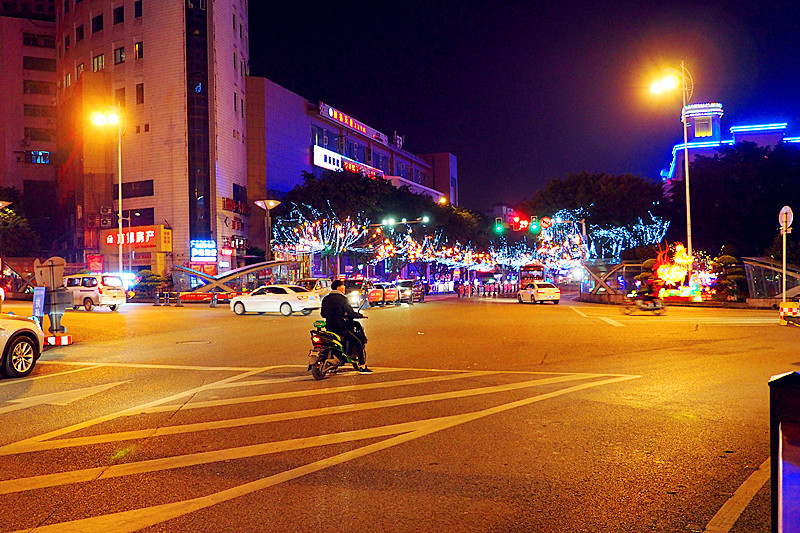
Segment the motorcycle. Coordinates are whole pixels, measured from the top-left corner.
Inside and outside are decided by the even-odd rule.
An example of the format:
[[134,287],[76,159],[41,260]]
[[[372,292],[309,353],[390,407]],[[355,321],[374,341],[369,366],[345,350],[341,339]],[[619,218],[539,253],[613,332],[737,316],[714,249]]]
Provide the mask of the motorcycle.
[[[309,353],[309,362],[308,369],[316,380],[323,380],[329,372],[336,372],[342,365],[351,364],[355,370],[359,369],[357,357],[349,354],[349,348],[341,337],[335,333],[324,329],[326,325],[326,320],[316,320],[314,324],[315,329],[310,331],[312,347]],[[350,330],[363,344],[365,358],[367,339],[361,324],[352,319],[347,322]],[[359,318],[368,318],[363,316]]]
[[622,307],[622,312],[627,315],[629,315],[638,310],[646,312],[651,312],[656,315],[662,315],[665,311],[665,307],[662,299],[655,297],[650,299],[646,299],[639,296],[628,296],[628,303]]

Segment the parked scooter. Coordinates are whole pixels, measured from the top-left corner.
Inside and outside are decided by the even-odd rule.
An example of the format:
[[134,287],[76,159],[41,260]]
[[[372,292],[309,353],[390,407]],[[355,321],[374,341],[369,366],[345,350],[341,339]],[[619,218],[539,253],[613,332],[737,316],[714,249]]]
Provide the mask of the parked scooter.
[[[350,350],[343,339],[336,333],[325,330],[326,320],[316,320],[314,324],[315,329],[310,331],[312,344],[312,348],[309,354],[309,363],[308,368],[316,380],[324,379],[328,373],[337,371],[342,365],[351,364],[355,370],[359,369],[357,356],[349,354]],[[366,347],[367,339],[361,324],[355,320],[348,320],[348,327],[361,341],[364,346],[364,353],[366,358]]]
[[665,312],[665,308],[663,300],[657,297],[645,298],[638,295],[628,295],[628,302],[621,309],[624,314],[629,315],[635,311],[652,312],[653,314],[660,315]]

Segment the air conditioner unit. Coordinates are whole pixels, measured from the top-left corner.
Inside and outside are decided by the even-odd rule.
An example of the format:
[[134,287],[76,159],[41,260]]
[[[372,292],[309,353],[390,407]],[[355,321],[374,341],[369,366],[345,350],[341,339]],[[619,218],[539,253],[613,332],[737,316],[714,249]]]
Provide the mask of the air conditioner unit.
[[111,206],[101,206],[100,209],[100,214],[103,215],[111,217],[113,210]]

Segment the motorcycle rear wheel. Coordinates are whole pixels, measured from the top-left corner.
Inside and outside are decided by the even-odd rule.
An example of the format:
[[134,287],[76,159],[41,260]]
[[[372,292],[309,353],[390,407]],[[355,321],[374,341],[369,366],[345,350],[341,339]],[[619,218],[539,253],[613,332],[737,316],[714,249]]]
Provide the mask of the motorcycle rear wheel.
[[311,372],[315,380],[323,380],[326,376],[327,372],[322,370],[322,367],[325,361],[320,361],[311,366]]
[[661,307],[653,310],[654,314],[657,315],[661,315],[664,313],[665,309],[662,307]]

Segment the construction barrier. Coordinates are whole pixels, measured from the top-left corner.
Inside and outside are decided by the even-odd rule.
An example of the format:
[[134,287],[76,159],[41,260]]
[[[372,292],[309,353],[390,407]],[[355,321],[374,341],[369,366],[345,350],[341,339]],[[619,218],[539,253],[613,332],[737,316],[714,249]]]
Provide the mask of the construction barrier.
[[800,319],[800,302],[781,302],[779,309],[779,325],[787,325],[791,322],[786,320],[788,318],[793,318],[792,323]]
[[73,340],[71,335],[59,335],[55,336],[45,336],[45,344],[52,346],[62,346],[69,345],[73,344]]

